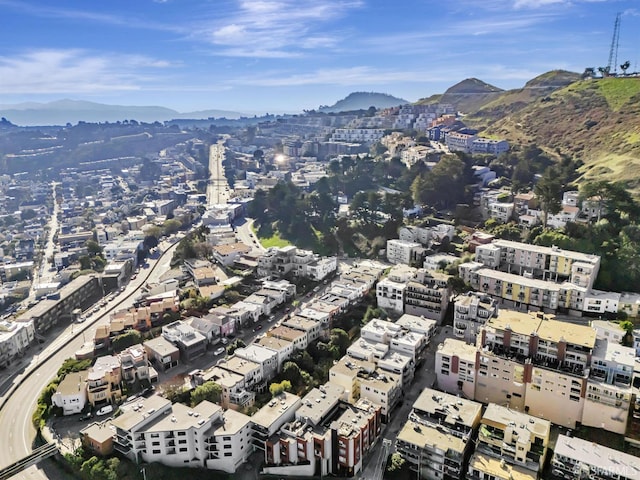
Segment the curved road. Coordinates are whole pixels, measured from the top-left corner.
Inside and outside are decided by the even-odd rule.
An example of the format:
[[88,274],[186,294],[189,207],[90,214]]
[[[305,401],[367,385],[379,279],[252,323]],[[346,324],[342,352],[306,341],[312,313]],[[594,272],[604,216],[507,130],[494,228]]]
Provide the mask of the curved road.
[[[23,373],[14,379],[14,384],[27,376],[15,389],[0,396],[0,405],[6,400],[0,413],[0,468],[7,466],[30,453],[35,435],[31,420],[38,396],[42,390],[56,374],[60,366],[65,359],[73,356],[83,343],[84,339],[92,339],[97,325],[109,322],[107,315],[114,310],[129,307],[137,291],[146,282],[155,282],[169,267],[169,263],[177,243],[173,245],[162,243],[159,248],[167,247],[159,259],[150,261],[149,270],[141,269],[136,281],[130,283],[114,302],[109,303],[105,310],[100,312],[92,319],[81,325],[70,325],[41,352],[35,355]],[[47,479],[46,475],[36,465],[11,478],[20,479]],[[52,358],[40,363],[40,359],[44,359],[53,352]]]

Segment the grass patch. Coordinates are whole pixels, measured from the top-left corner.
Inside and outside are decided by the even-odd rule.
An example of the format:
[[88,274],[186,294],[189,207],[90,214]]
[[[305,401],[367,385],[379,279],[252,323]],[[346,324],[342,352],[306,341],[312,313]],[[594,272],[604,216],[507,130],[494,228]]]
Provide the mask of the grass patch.
[[606,100],[610,108],[614,111],[618,111],[635,96],[640,94],[640,79],[634,78],[606,78],[597,81],[598,88],[600,92]]
[[285,239],[283,239],[280,235],[277,231],[272,233],[270,236],[266,237],[259,235],[258,236],[262,245],[266,248],[275,247],[283,247],[291,245],[291,243]]

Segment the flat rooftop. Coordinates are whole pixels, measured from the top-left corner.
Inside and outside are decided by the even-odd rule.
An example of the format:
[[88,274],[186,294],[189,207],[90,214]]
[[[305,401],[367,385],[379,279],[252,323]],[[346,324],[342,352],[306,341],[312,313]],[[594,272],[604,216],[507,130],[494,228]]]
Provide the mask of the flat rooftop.
[[302,399],[302,403],[295,413],[296,419],[308,419],[312,425],[319,425],[323,420],[333,409],[339,402],[345,390],[340,386],[328,382],[321,386],[313,389]]
[[144,429],[147,432],[162,432],[180,430],[186,430],[192,428],[199,428],[204,424],[203,420],[208,421],[217,414],[219,415],[223,410],[220,406],[205,400],[194,407],[189,407],[180,403],[174,403],[171,408],[171,414],[159,416]]
[[170,409],[171,405],[170,401],[156,394],[151,396],[129,404],[125,404],[120,407],[122,414],[114,418],[112,423],[117,427],[129,431],[141,423],[149,416],[149,412],[154,412],[160,410]]
[[635,350],[633,347],[625,347],[615,342],[604,339],[597,339],[595,345],[592,356],[594,360],[597,359],[603,359],[608,362],[614,363],[630,367],[632,371],[634,369],[636,359]]
[[502,429],[511,426],[513,430],[521,431],[522,435],[519,436],[519,440],[525,437],[529,438],[529,433],[534,433],[539,436],[545,438],[549,436],[551,423],[547,420],[541,419],[524,413],[515,411],[510,408],[490,403],[487,407],[481,421],[482,424],[493,426]]
[[590,465],[601,471],[609,471],[620,475],[627,479],[640,480],[640,459],[635,456],[575,437],[569,437],[559,434],[554,451],[554,457],[559,456],[570,458],[585,465]]
[[498,480],[537,480],[537,474],[522,467],[509,464],[505,462],[503,463],[500,459],[479,453],[474,453],[469,462],[469,470],[475,469],[488,475],[491,475]]
[[425,388],[416,400],[413,405],[414,410],[431,414],[440,413],[446,415],[445,422],[450,425],[460,424],[473,429],[480,420],[482,409],[482,404],[474,401],[461,398],[453,395],[428,388]]
[[419,449],[434,449],[447,451],[451,450],[462,455],[465,449],[467,442],[461,438],[447,433],[444,429],[440,430],[436,428],[417,423],[411,420],[408,420],[397,435],[397,440],[419,447]]
[[221,362],[217,365],[221,368],[245,376],[250,373],[257,369],[260,370],[260,364],[253,361],[242,358],[232,355]]
[[251,419],[254,423],[268,429],[280,418],[292,412],[301,403],[301,399],[299,396],[286,392],[284,392],[273,399],[265,405],[252,416]]
[[452,356],[457,356],[464,361],[475,363],[476,359],[477,346],[468,344],[464,341],[450,338],[446,338],[443,343],[438,344],[438,352],[443,355]]

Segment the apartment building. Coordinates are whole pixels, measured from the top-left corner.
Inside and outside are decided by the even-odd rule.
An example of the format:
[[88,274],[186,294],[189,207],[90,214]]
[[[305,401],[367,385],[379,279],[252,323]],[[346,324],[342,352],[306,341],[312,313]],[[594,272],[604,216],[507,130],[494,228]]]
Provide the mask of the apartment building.
[[143,345],[147,354],[149,361],[159,370],[164,372],[178,365],[180,358],[180,351],[176,346],[161,336],[154,339],[145,341]]
[[382,308],[402,313],[404,309],[405,298],[404,293],[406,289],[408,281],[415,276],[416,269],[403,264],[397,264],[392,268],[387,277],[379,281],[376,287],[376,294],[378,305]]
[[269,439],[278,432],[283,425],[294,420],[296,411],[302,404],[302,399],[296,395],[287,392],[283,392],[275,398],[274,398],[254,414],[251,418],[253,423],[252,428],[252,444],[254,448],[266,452],[266,443]]
[[560,283],[567,281],[575,285],[591,289],[599,271],[600,261],[599,256],[561,249],[557,247],[546,247],[505,240],[497,239],[488,245],[480,245],[476,247],[476,261],[482,263],[490,268],[496,268],[509,273]]
[[309,343],[307,332],[292,328],[285,325],[278,325],[280,326],[272,327],[267,333],[267,337],[272,337],[290,342],[292,345],[294,350],[305,350]]
[[607,480],[611,479],[628,480],[635,480],[640,479],[640,463],[637,457],[593,442],[584,440],[577,437],[569,437],[562,434],[558,436],[551,462],[552,474],[558,477],[567,479],[580,478],[587,478],[595,480]]
[[387,240],[386,252],[387,260],[391,263],[395,264],[418,265],[422,260],[424,249],[420,243],[405,241],[397,239]]
[[212,381],[219,385],[222,390],[219,404],[226,409],[231,409],[239,411],[253,406],[255,401],[255,392],[245,389],[245,380],[244,376],[215,366],[204,371],[200,370],[190,373],[191,382],[192,386],[198,386],[210,381]]
[[447,282],[452,276],[436,272],[429,272],[424,269],[418,269],[414,278],[407,283],[407,288],[405,292],[405,305],[404,312],[412,315],[421,316],[441,322],[446,313],[451,294],[451,289]]
[[336,128],[330,139],[334,142],[363,143],[373,143],[379,141],[384,135],[384,129],[376,128]]
[[21,357],[34,341],[35,337],[35,330],[33,322],[13,322],[4,320],[0,322],[0,368],[7,368],[17,358]]
[[525,468],[535,473],[541,472],[544,465],[550,438],[551,423],[547,420],[541,419],[492,403],[488,405],[482,418],[477,441],[476,452],[484,454],[499,459],[503,459],[507,463]]
[[174,467],[196,467],[220,470],[232,473],[247,460],[251,452],[251,421],[249,417],[233,410],[223,411],[220,406],[204,401],[192,408],[178,403],[172,405],[169,401],[158,396],[154,396],[122,407],[123,413],[111,422],[115,426],[114,449],[137,463],[144,462],[155,462]]
[[462,393],[465,398],[475,399],[476,377],[476,367],[479,363],[479,353],[476,346],[467,344],[463,341],[447,338],[443,343],[439,344],[436,352],[435,363],[435,368],[437,383],[438,387],[445,392],[456,394]]
[[431,389],[424,389],[414,404],[408,420],[398,435],[397,449],[419,474],[421,478],[462,479],[466,468],[466,463],[473,449],[472,438],[480,422],[482,408],[481,404]]
[[428,319],[422,316],[418,316],[404,313],[395,323],[404,329],[414,333],[425,335],[427,343],[429,342],[435,333],[435,329],[437,324],[436,320]]
[[100,280],[96,275],[81,275],[60,289],[60,298],[57,300],[42,300],[15,320],[18,322],[24,323],[33,322],[35,333],[41,335],[45,333],[54,326],[70,321],[72,316],[71,312],[79,307],[83,310],[103,296]]
[[470,480],[537,480],[538,474],[519,466],[508,463],[503,459],[500,459],[480,453],[476,452],[472,456],[469,462],[466,478]]
[[259,277],[267,277],[271,276],[280,278],[291,272],[295,275],[310,278],[316,281],[321,281],[337,268],[337,257],[321,257],[310,251],[297,249],[297,247],[291,245],[283,247],[270,247],[258,260],[257,273]]
[[487,295],[479,292],[468,292],[467,294],[457,296],[454,303],[453,332],[456,338],[461,339],[471,344],[475,344],[478,331],[486,322],[490,318],[497,315],[498,307],[497,302]]
[[295,412],[295,420],[285,423],[280,429],[279,434],[270,437],[264,442],[265,448],[265,465],[261,473],[277,475],[291,475],[312,476],[317,474],[328,475],[337,464],[333,453],[337,443],[333,441],[334,437],[331,429],[326,427],[336,416],[340,414],[341,400],[345,390],[338,385],[327,383],[310,391],[301,401],[301,405]]
[[587,381],[582,425],[605,429],[620,434],[626,434],[628,418],[632,405],[633,390],[632,383],[636,363],[635,350],[630,347],[625,347],[615,342],[604,339],[597,339],[592,352],[589,377]]

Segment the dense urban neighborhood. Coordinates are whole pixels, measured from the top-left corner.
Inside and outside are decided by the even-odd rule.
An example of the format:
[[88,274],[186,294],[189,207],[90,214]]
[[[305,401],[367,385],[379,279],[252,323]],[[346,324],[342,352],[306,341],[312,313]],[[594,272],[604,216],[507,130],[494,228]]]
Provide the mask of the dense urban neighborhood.
[[640,479],[640,208],[626,184],[605,179],[578,181],[579,161],[533,144],[517,145],[470,125],[450,102],[415,103],[383,108],[221,120],[175,120],[163,123],[127,122],[24,128],[2,121],[4,175],[0,175],[0,302],[0,445],[0,480],[55,455],[57,468],[83,478],[163,478],[168,470],[187,468],[208,478],[407,478],[496,480],[561,479]]

